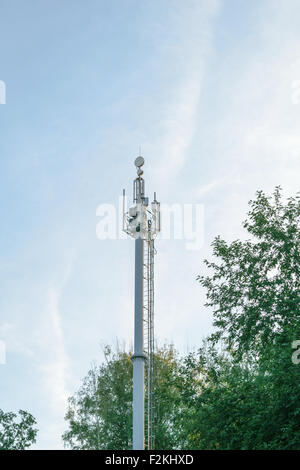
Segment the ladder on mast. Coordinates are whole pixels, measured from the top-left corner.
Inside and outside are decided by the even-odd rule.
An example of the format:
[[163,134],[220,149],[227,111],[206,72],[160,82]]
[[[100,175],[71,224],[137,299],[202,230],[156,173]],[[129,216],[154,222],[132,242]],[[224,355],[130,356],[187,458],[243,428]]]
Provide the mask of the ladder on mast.
[[154,244],[154,240],[150,237],[144,241],[144,345],[145,353],[147,358],[146,363],[145,398],[145,445],[148,450],[154,449],[154,257],[155,251]]

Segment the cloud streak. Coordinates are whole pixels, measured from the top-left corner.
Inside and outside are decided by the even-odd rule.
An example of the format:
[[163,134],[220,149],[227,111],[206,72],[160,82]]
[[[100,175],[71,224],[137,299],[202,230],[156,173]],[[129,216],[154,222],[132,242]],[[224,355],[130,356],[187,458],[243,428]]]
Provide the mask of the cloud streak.
[[173,19],[176,26],[178,39],[172,45],[171,52],[167,58],[167,64],[170,68],[170,81],[168,93],[169,98],[160,111],[159,125],[160,129],[160,138],[155,145],[159,153],[160,157],[154,172],[160,183],[166,180],[165,176],[167,173],[169,181],[175,180],[184,166],[188,157],[188,151],[195,134],[202,87],[202,82],[208,57],[211,52],[215,20],[219,12],[221,3],[217,0],[190,2],[179,5],[173,14]]
[[40,438],[40,442],[50,442],[53,448],[62,448],[61,435],[65,428],[64,418],[67,408],[67,402],[68,398],[71,394],[68,387],[70,362],[65,345],[65,336],[63,324],[63,317],[60,306],[63,294],[64,287],[68,281],[71,271],[70,263],[65,270],[61,282],[48,287],[45,294],[45,311],[43,317],[43,323],[40,328],[39,349],[41,356],[38,366],[41,374],[41,387],[46,398],[47,413],[48,415],[47,426],[42,426],[42,430]]

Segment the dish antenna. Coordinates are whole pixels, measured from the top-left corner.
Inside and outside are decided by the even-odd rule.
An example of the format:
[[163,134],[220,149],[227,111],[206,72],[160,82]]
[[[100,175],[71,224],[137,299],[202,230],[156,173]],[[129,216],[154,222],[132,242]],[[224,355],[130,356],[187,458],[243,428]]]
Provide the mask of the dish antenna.
[[137,168],[139,168],[143,166],[144,164],[144,158],[141,156],[139,156],[136,158],[134,163]]

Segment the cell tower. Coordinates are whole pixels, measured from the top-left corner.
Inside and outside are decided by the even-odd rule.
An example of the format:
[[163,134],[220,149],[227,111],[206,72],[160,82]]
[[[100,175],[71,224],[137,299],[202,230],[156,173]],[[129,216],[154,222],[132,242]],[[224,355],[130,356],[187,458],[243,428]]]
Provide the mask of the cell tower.
[[[154,449],[154,257],[155,253],[154,241],[157,234],[160,230],[160,204],[156,199],[156,192],[150,209],[148,199],[145,195],[145,183],[142,177],[144,161],[143,157],[139,156],[134,160],[138,175],[133,184],[133,204],[127,212],[125,208],[125,190],[123,190],[123,230],[135,240],[135,296],[134,319],[134,352],[132,357],[133,367],[133,450],[139,450],[148,449]],[[146,378],[145,375],[145,364],[146,366]]]

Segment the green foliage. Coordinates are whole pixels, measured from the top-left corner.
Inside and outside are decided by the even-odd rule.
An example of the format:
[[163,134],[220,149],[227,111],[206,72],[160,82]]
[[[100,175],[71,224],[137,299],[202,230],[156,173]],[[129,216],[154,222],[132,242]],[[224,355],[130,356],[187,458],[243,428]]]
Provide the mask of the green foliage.
[[221,338],[227,342],[228,347],[240,356],[248,352],[260,353],[264,351],[265,345],[273,341],[287,330],[294,328],[296,338],[299,332],[300,254],[300,197],[289,198],[285,205],[282,201],[281,188],[276,188],[272,198],[268,197],[261,191],[257,192],[257,199],[249,203],[251,208],[244,226],[252,238],[245,241],[237,240],[229,244],[217,236],[213,243],[213,253],[218,259],[218,263],[205,260],[206,265],[213,271],[210,276],[199,276],[198,280],[207,290],[207,306],[213,308],[216,331],[212,337],[216,342]]
[[[275,344],[270,347],[268,353],[268,361],[238,362],[226,354],[218,353],[213,347],[203,348],[185,358],[182,365],[182,375],[187,378],[182,384],[182,398],[189,413],[182,416],[181,421],[181,432],[187,449],[243,449],[257,450],[270,449],[300,449],[300,424],[299,420],[300,412],[300,367],[292,363],[290,345]],[[189,380],[193,375],[197,380]]]
[[[107,346],[105,350],[105,363],[99,366],[93,365],[78,392],[69,399],[69,406],[66,416],[69,428],[62,436],[66,446],[75,449],[132,449],[132,369],[131,354],[120,350],[114,352]],[[156,433],[157,441],[165,448],[175,447],[176,437],[172,428],[172,424],[176,413],[176,399],[177,389],[174,384],[177,366],[176,353],[172,347],[163,347],[156,352],[155,359],[155,385]]]
[[129,354],[122,351],[112,352],[110,348],[106,346],[105,355],[105,363],[99,366],[93,365],[77,394],[69,399],[69,407],[66,416],[70,429],[64,433],[63,438],[65,445],[73,449],[129,449],[131,445],[131,437],[132,415],[131,411],[132,391],[132,366]]
[[283,202],[281,189],[277,187],[272,197],[268,197],[260,190],[255,201],[250,201],[250,211],[244,225],[251,238],[245,241],[236,240],[229,244],[217,236],[213,243],[213,252],[218,262],[204,261],[212,273],[207,276],[199,276],[198,280],[207,290],[207,306],[213,309],[215,332],[209,340],[216,345],[221,339],[231,356],[230,360],[210,354],[208,358],[215,357],[211,367],[205,369],[205,377],[216,377],[216,370],[220,370],[217,381],[212,381],[210,386],[203,386],[195,407],[196,411],[194,422],[189,424],[194,430],[206,423],[206,431],[202,429],[194,444],[202,448],[245,449],[300,449],[300,368],[291,361],[293,340],[300,339],[300,316],[299,305],[300,283],[300,199],[298,195]]
[[[269,346],[265,352],[264,361],[256,360],[238,362],[225,351],[219,351],[209,342],[196,351],[180,358],[173,347],[165,347],[156,352],[155,405],[156,412],[155,429],[155,449],[300,449],[300,367],[292,363],[290,345],[283,342]],[[91,369],[78,393],[70,399],[69,408],[66,418],[69,428],[63,436],[66,446],[75,449],[130,449],[132,428],[132,368],[129,354],[122,352],[111,354],[105,364]]]
[[[256,200],[250,202],[250,210],[244,226],[251,237],[245,241],[236,240],[228,244],[218,236],[213,243],[213,252],[218,261],[214,262],[205,261],[211,274],[197,278],[207,291],[207,306],[213,309],[215,333],[196,351],[180,358],[173,347],[167,346],[156,351],[155,358],[155,449],[283,449],[300,450],[300,365],[292,363],[292,342],[300,339],[299,301],[300,263],[299,250],[300,230],[299,226],[300,200],[298,196],[283,203],[280,188],[276,188],[272,198],[267,197],[262,191],[258,192]],[[107,347],[106,362],[100,366],[93,366],[76,395],[70,399],[66,418],[69,428],[63,436],[66,445],[74,449],[130,449],[132,426],[132,366],[129,353],[122,351],[113,352]]]
[[155,449],[173,449],[179,447],[178,436],[176,422],[176,418],[179,412],[181,401],[178,386],[178,378],[180,361],[177,353],[172,345],[157,349],[154,361],[155,365],[154,386],[154,398],[155,420],[154,424],[155,444]]
[[4,411],[0,409],[0,450],[24,450],[36,442],[37,429],[35,428],[36,422],[35,418],[28,412],[21,410],[17,414],[12,412],[5,413]]

